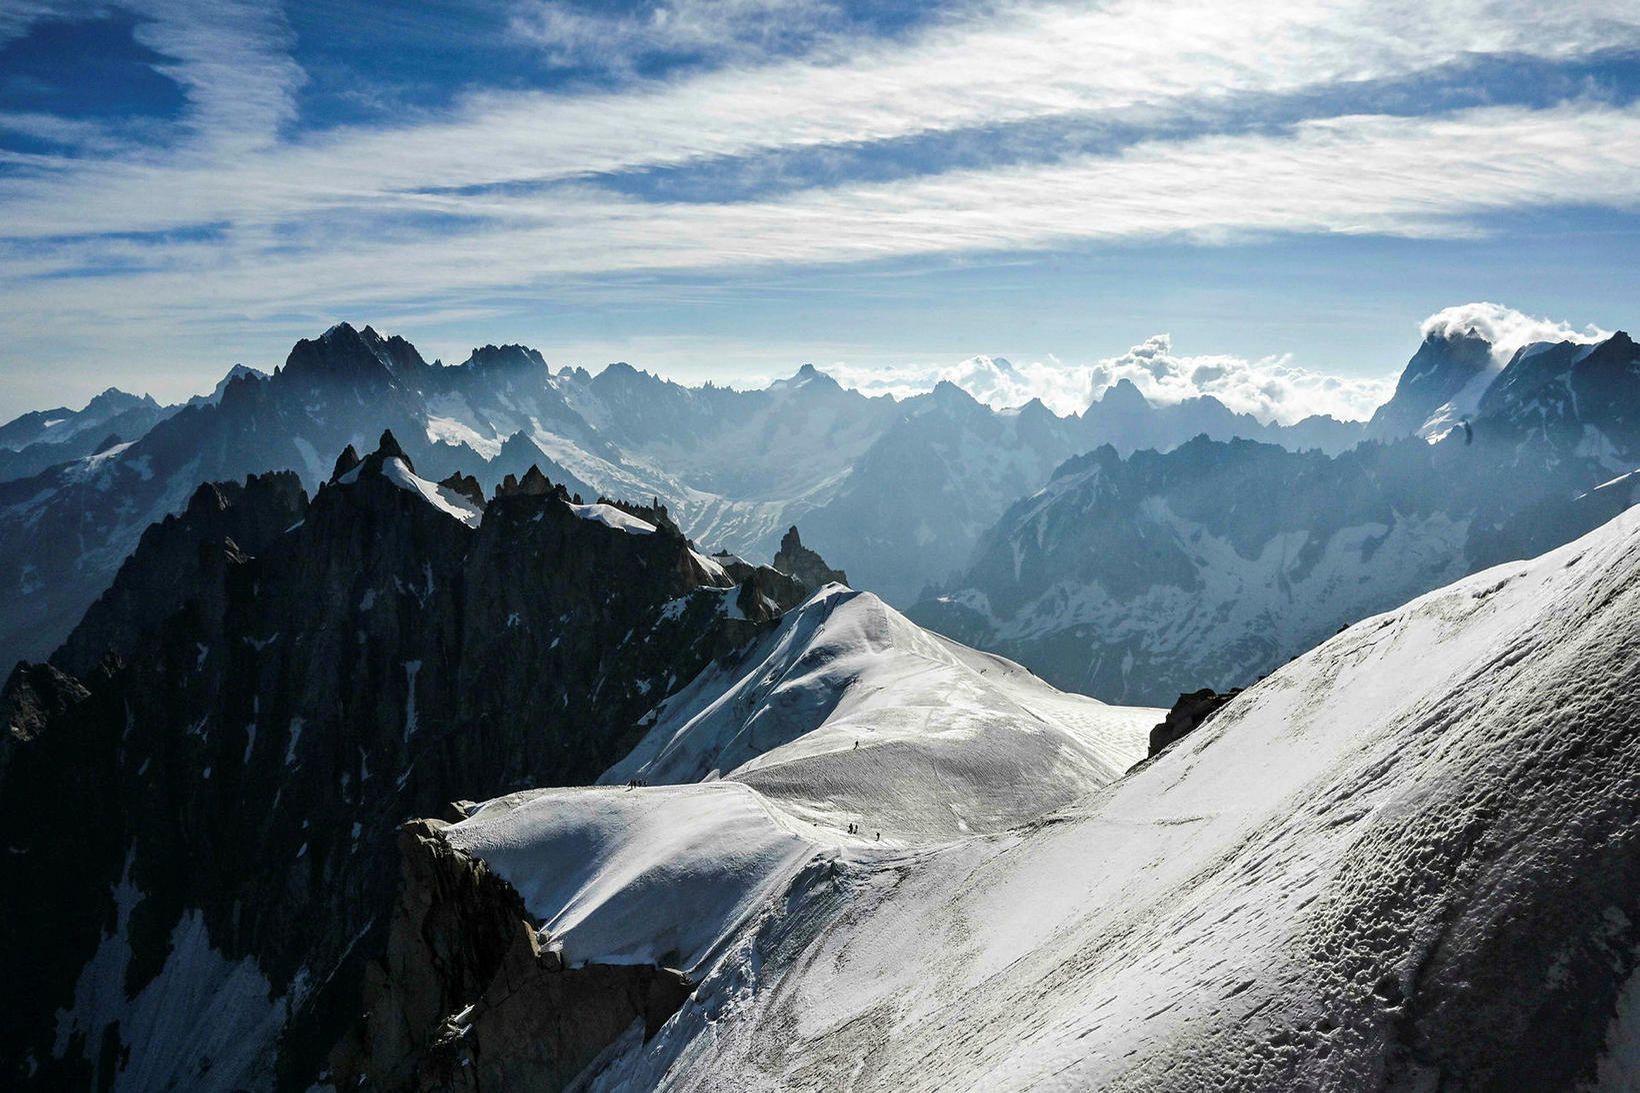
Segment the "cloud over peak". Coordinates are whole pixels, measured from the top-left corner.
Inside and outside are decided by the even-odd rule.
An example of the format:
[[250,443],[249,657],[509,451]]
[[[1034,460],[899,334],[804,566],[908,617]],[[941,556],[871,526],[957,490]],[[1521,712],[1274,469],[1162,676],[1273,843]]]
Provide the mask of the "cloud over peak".
[[1123,354],[1100,361],[1090,369],[1091,386],[1100,394],[1123,379],[1131,381],[1150,402],[1165,405],[1203,396],[1213,396],[1233,411],[1251,414],[1262,421],[1288,424],[1319,413],[1342,419],[1363,419],[1388,397],[1393,388],[1394,377],[1358,378],[1330,375],[1294,365],[1289,355],[1249,359],[1225,354],[1186,355],[1175,352],[1170,335],[1160,334],[1149,337]]
[[1479,301],[1446,308],[1430,316],[1420,324],[1420,334],[1426,339],[1432,336],[1447,337],[1476,334],[1491,344],[1493,357],[1500,368],[1523,346],[1537,342],[1573,341],[1582,344],[1598,342],[1610,337],[1610,332],[1589,324],[1579,331],[1566,322],[1530,316],[1498,303]]

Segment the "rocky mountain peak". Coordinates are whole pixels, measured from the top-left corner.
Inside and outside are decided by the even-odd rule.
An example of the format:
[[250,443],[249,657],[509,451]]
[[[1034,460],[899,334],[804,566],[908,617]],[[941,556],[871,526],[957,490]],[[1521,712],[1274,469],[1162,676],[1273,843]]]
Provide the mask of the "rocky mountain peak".
[[538,375],[543,383],[551,374],[543,355],[535,349],[519,344],[509,344],[499,345],[487,344],[472,350],[467,360],[459,366],[477,371],[498,374]]
[[1496,370],[1492,344],[1473,329],[1431,332],[1403,370],[1391,399],[1379,407],[1367,424],[1367,437],[1386,440],[1418,433],[1438,410],[1451,403],[1457,416],[1473,411],[1489,378]]
[[219,512],[227,508],[229,503],[224,494],[222,483],[206,482],[199,485],[192,495],[185,510],[185,515],[192,517],[202,516],[206,514]]
[[397,458],[405,462],[406,466],[413,472],[414,468],[409,459],[390,429],[383,432],[378,443],[378,447],[374,455],[384,461],[389,458]]
[[1134,382],[1124,376],[1108,388],[1094,404],[1104,410],[1143,411],[1151,408],[1149,402]]
[[149,395],[138,396],[110,386],[91,399],[81,413],[88,413],[94,416],[106,416],[143,405],[157,405]]
[[465,475],[457,470],[438,483],[442,487],[465,497],[477,505],[482,506],[485,502],[483,486],[475,476],[469,474]]
[[301,340],[293,348],[279,374],[287,382],[297,380],[307,383],[349,382],[385,385],[397,379],[412,380],[429,367],[411,343],[396,335],[384,338],[368,325],[361,331],[344,322],[331,327],[318,338]]
[[334,482],[358,466],[361,460],[352,444],[348,444],[338,456],[333,468],[329,481]]
[[813,363],[804,363],[788,382],[788,386],[794,389],[831,392],[842,390],[841,385],[829,374],[819,369]]
[[830,583],[848,584],[846,572],[828,567],[820,555],[802,544],[797,527],[793,524],[781,539],[780,548],[773,560],[773,568],[795,578],[812,590]]

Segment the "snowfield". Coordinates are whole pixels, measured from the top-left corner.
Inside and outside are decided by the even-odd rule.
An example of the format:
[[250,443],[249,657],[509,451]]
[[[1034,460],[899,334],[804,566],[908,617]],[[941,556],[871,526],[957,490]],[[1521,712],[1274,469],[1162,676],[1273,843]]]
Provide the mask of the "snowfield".
[[958,645],[917,626],[872,594],[830,584],[786,616],[731,666],[711,668],[651,713],[649,732],[629,756],[606,772],[600,782],[682,783],[725,777],[754,786],[782,815],[826,841],[837,838],[905,845],[1004,830],[1084,796],[1116,778],[1145,754],[1149,729],[1165,716],[1160,709],[1111,707],[1092,699],[1059,692],[1012,662]]
[[[730,935],[672,942],[680,951],[711,952],[694,995],[647,1045],[634,1035],[582,1077],[594,1089],[1350,1089],[1634,1087],[1640,1048],[1640,648],[1640,513],[1633,512],[1540,559],[1493,568],[1354,626],[1278,671],[1139,771],[1022,828],[937,841],[849,841],[795,870],[772,826],[738,827],[751,802],[723,784],[628,792],[617,801],[716,792],[737,803],[720,819],[630,824],[601,807],[591,877],[552,877],[554,829],[586,824],[572,812],[486,851],[546,919],[586,930],[587,890],[608,905],[623,874],[644,885],[630,897],[668,908],[668,869],[603,870],[631,849],[607,846],[611,832],[669,830],[654,856],[675,863],[685,919],[711,871],[699,854],[733,851],[765,864],[698,923]],[[691,777],[732,762],[726,777],[759,790],[771,816],[841,818],[863,802],[889,816],[904,795],[916,823],[930,822],[919,777],[970,756],[972,784],[940,794],[963,803],[989,778],[1008,776],[1008,744],[1035,749],[1025,712],[1012,731],[965,707],[956,667],[936,670],[921,697],[911,662],[935,652],[920,646],[887,669],[906,697],[872,693],[877,642],[896,623],[837,617],[862,598],[831,590],[793,614],[740,677],[698,682],[661,712],[639,752],[608,776]],[[928,759],[875,779],[873,751],[889,759],[900,742]],[[781,711],[806,707],[819,730],[795,737]],[[932,699],[943,692],[957,714],[948,738]],[[611,936],[655,930],[647,919],[611,922]],[[980,662],[940,643],[950,660],[979,676]],[[526,852],[548,869],[509,873]],[[927,731],[914,727],[920,697],[929,699]]]
[[656,529],[653,525],[612,505],[601,503],[575,504],[570,506],[578,517],[602,523],[609,527],[624,531],[630,534],[648,535],[654,533]]
[[486,861],[516,888],[570,963],[658,963],[687,970],[696,968],[714,945],[791,877],[814,850],[813,844],[785,829],[749,787],[723,781],[709,785],[644,789],[567,789],[520,793],[489,802],[470,818],[443,831],[451,843]]

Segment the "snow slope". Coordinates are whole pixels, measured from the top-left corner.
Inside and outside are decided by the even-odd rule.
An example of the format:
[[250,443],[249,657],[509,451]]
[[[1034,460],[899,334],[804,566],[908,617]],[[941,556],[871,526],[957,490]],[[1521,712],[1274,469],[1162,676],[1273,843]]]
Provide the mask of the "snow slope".
[[687,787],[559,789],[514,794],[485,804],[472,817],[443,830],[451,843],[485,860],[518,889],[570,963],[659,963],[691,970],[771,891],[784,884],[814,852],[813,844],[783,827],[750,787],[730,782]]
[[635,1043],[588,1079],[594,1088],[1143,1089],[1630,1088],[1640,1039],[1634,971],[1640,952],[1640,528],[1634,512],[1536,560],[1495,567],[1357,624],[1278,671],[1150,764],[1052,821],[1004,834],[906,850],[850,849],[825,871],[806,873],[744,926],[686,1006],[648,1044]]
[[653,725],[636,752],[605,774],[603,786],[523,792],[493,801],[443,832],[453,844],[484,860],[516,888],[570,964],[656,962],[701,974],[722,958],[722,945],[800,877],[850,854],[875,854],[1007,829],[1095,792],[1144,754],[1148,729],[1163,717],[1160,710],[1117,708],[1056,691],[1006,660],[962,648],[916,627],[873,595],[832,585],[820,591],[727,665],[715,665],[645,719]]
[[874,595],[831,585],[819,591],[729,666],[713,666],[649,715],[650,730],[629,756],[606,772],[601,782],[687,782],[724,776],[754,786],[783,814],[802,826],[845,832],[850,822],[893,845],[918,843],[1006,829],[1076,799],[1116,778],[1145,754],[1149,729],[1162,719],[1162,710],[1108,706],[1086,697],[1062,694],[1008,660],[971,650],[921,629]]

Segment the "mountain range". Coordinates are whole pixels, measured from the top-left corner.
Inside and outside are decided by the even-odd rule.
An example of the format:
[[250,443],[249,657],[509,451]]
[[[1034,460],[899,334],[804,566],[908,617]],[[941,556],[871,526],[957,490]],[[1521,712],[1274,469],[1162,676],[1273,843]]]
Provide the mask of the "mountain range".
[[342,324],[298,345],[270,376],[237,365],[212,394],[173,408],[109,392],[82,411],[25,415],[0,432],[0,586],[12,591],[0,604],[0,663],[47,656],[99,594],[149,524],[181,511],[198,484],[288,469],[311,491],[326,479],[329,455],[350,444],[362,449],[389,428],[418,466],[436,480],[460,469],[489,488],[534,466],[573,492],[662,500],[686,534],[711,547],[766,561],[787,527],[800,522],[815,545],[865,587],[903,605],[965,563],[975,542],[1013,500],[1037,488],[1064,459],[1107,439],[1121,450],[1178,443],[1201,431],[1339,450],[1359,437],[1361,425],[1317,417],[1286,427],[1235,414],[1211,398],[1153,407],[1129,384],[1118,384],[1081,416],[1059,417],[1036,402],[1014,410],[993,411],[951,383],[904,400],[849,391],[810,365],[762,390],[683,386],[618,363],[594,375],[582,369],[551,370],[539,352],[520,346],[484,346],[454,367],[428,362],[404,339]]
[[[882,787],[899,773],[969,788],[967,808],[936,796],[858,817],[889,840],[1001,828],[1109,782],[1140,754],[1154,709],[1114,714],[1093,699],[1060,694],[1018,667],[920,631],[875,597],[693,549],[664,508],[579,498],[534,469],[487,497],[469,475],[430,482],[389,432],[366,457],[346,448],[311,500],[293,471],[198,487],[181,514],[154,525],[50,663],[19,666],[0,700],[0,814],[11,833],[0,867],[0,978],[31,984],[0,1036],[7,1072],[59,1086],[307,1087],[321,1072],[352,1087],[361,1075],[411,1074],[424,1065],[448,1001],[483,973],[484,932],[415,962],[401,954],[438,934],[417,928],[414,941],[392,937],[406,817],[467,814],[459,800],[598,780],[647,782],[759,758],[759,773],[734,783],[783,798],[804,824],[848,801],[797,783],[828,776],[806,733],[863,740]],[[654,963],[592,947],[567,986],[632,1021],[623,1001],[654,977]],[[607,1044],[569,1015],[546,1013],[583,1063]],[[975,763],[1010,737],[1011,780],[979,779]],[[933,728],[923,711],[960,689],[968,721]],[[790,531],[780,555],[823,567]],[[437,896],[417,914],[454,914]]]
[[[48,659],[18,664],[0,693],[0,980],[19,984],[0,1030],[0,1074],[28,1088],[815,1088],[848,1073],[859,1087],[1620,1088],[1633,1077],[1640,755],[1632,745],[1640,656],[1631,621],[1640,604],[1640,351],[1628,337],[1528,345],[1504,358],[1473,330],[1432,334],[1371,423],[1300,423],[1271,445],[1215,402],[1156,408],[1119,383],[1078,417],[987,408],[950,383],[913,399],[865,398],[810,368],[758,392],[678,386],[626,367],[552,373],[533,350],[490,347],[454,368],[426,362],[403,340],[341,325],[297,347],[271,376],[236,368],[213,395],[170,409],[110,395],[75,419],[52,413],[7,425],[18,453],[91,435],[135,410],[157,416],[149,429],[13,482],[4,526],[40,578],[113,572],[73,615]],[[969,566],[903,611],[869,585],[874,573],[903,589],[967,538]]]
[[[1037,1088],[1054,1082],[1114,1088],[1625,1088],[1637,1040],[1628,1010],[1640,946],[1640,757],[1631,728],[1640,716],[1640,521],[1632,510],[1534,561],[1505,563],[1356,624],[1201,716],[1118,706],[1059,691],[1016,664],[926,631],[874,595],[695,550],[662,507],[578,498],[535,468],[488,496],[469,475],[429,481],[390,433],[364,458],[346,448],[312,499],[291,471],[199,487],[181,514],[155,525],[50,663],[19,666],[1,696],[0,976],[16,984],[0,1048],[10,1082],[36,1088],[809,1089],[847,1075],[860,1088]],[[778,556],[833,573],[789,531]]]
[[1592,345],[1573,341],[1525,345],[1495,367],[1491,345],[1471,330],[1431,335],[1415,355],[1393,396],[1366,427],[1376,437],[1337,455],[1201,436],[1168,451],[1126,455],[1106,445],[1062,463],[1042,488],[1017,502],[982,537],[965,572],[909,609],[913,619],[960,640],[1017,659],[1059,686],[1117,701],[1158,704],[1195,685],[1223,689],[1247,684],[1349,624],[1488,565],[1541,553],[1605,522],[1640,496],[1640,348],[1622,331]]

